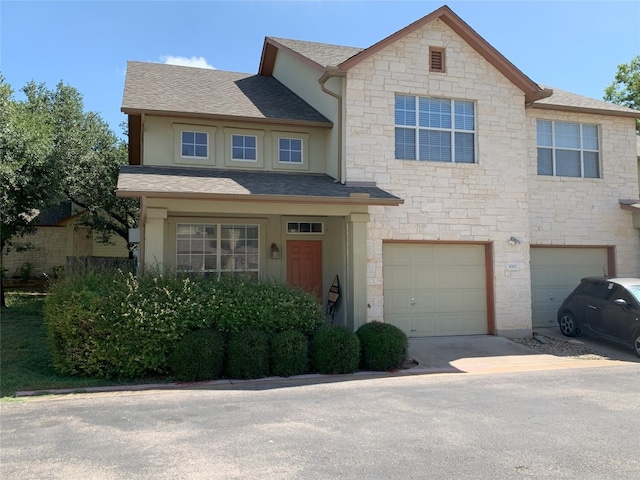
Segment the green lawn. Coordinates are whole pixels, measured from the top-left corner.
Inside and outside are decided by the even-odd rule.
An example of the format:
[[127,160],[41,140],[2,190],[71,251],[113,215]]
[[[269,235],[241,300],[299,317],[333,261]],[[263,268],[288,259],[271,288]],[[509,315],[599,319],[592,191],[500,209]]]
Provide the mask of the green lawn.
[[58,388],[78,388],[107,385],[117,383],[113,381],[64,376],[56,374],[51,365],[50,353],[47,344],[46,331],[43,321],[43,312],[44,297],[41,293],[7,292],[6,297],[7,307],[0,310],[0,397],[14,396],[16,391],[31,390],[42,390]]

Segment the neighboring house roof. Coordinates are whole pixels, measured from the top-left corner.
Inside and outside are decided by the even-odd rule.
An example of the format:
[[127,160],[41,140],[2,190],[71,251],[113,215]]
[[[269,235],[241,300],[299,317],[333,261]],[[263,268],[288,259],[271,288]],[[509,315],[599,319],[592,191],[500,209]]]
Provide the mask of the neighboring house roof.
[[635,118],[640,118],[640,111],[601,100],[594,99],[566,91],[550,87],[545,87],[553,90],[553,94],[549,97],[536,101],[531,107],[536,108],[553,110],[572,111],[586,113],[601,114],[630,117]]
[[48,207],[39,211],[33,223],[38,226],[57,226],[63,221],[74,215],[72,211],[72,203],[69,201],[65,201]]
[[204,168],[179,167],[135,166],[122,166],[120,172],[117,189],[118,196],[125,197],[200,198],[227,200],[282,201],[305,203],[342,203],[376,205],[399,205],[403,200],[375,186],[351,186],[338,183],[330,176],[323,174],[305,174],[278,172],[231,170]]
[[295,123],[327,127],[331,127],[333,123],[273,77],[208,69],[151,63],[128,61],[122,106],[121,110],[126,114],[143,113],[152,113],[183,116],[200,116],[257,121],[267,121],[271,123]]
[[[278,48],[284,47],[295,55],[313,65],[319,70],[324,70],[330,67],[336,67],[340,70],[345,71],[386,47],[427,24],[436,20],[440,20],[446,24],[515,85],[523,91],[527,103],[549,96],[551,92],[542,88],[530,79],[451,10],[445,5],[369,47],[364,49],[290,40],[278,39],[274,37],[266,37],[259,69],[259,75],[272,75]],[[319,51],[326,45],[327,52],[323,54]]]

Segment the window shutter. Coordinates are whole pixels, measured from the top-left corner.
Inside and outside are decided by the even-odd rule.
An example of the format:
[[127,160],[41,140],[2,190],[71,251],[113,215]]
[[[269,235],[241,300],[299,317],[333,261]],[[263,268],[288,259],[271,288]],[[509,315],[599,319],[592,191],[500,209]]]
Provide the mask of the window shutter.
[[444,48],[438,47],[429,47],[429,67],[431,72],[438,72],[443,73],[446,71],[445,58],[445,52]]

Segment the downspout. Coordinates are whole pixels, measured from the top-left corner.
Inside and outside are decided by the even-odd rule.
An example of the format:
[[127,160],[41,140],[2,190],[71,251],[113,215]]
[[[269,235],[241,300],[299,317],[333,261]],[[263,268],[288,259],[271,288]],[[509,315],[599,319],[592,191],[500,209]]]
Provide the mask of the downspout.
[[344,184],[342,172],[343,168],[343,158],[342,154],[343,138],[343,116],[342,95],[334,92],[326,88],[325,84],[331,77],[339,77],[343,78],[346,76],[346,72],[341,70],[334,66],[328,66],[322,75],[318,80],[319,83],[323,92],[337,99],[338,103],[338,116],[337,120],[338,140],[338,153],[337,157],[338,165],[338,173],[336,183],[340,183]]

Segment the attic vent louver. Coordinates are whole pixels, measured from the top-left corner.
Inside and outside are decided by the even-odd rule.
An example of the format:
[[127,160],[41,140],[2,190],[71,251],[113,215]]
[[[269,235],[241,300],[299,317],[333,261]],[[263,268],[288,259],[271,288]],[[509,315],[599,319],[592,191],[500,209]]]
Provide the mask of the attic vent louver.
[[443,73],[446,71],[445,66],[445,49],[440,47],[429,47],[429,68],[431,72],[438,72]]

